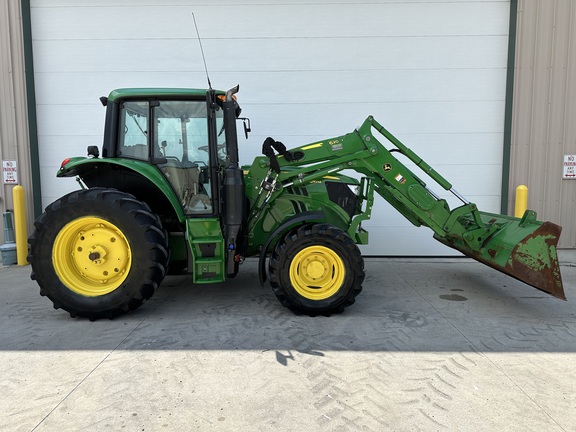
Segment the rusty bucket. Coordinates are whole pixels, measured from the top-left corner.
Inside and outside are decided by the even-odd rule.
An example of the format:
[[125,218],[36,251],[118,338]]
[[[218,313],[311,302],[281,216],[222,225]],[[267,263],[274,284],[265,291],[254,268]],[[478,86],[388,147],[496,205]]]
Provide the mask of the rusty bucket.
[[435,236],[436,239],[472,258],[553,296],[566,301],[564,292],[556,248],[562,228],[554,223],[537,221],[535,212],[527,210],[521,219],[514,217],[483,212],[477,212],[484,226],[485,236],[481,236],[470,242],[468,232],[460,236],[443,237]]

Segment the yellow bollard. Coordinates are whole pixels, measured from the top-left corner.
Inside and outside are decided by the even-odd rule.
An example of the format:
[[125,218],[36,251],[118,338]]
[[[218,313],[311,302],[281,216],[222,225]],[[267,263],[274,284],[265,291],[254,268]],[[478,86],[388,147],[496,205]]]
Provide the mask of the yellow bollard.
[[22,186],[18,185],[13,188],[14,214],[15,237],[17,252],[17,264],[21,266],[28,264],[27,257],[28,253],[27,234],[25,200],[24,189]]
[[520,218],[522,217],[527,209],[528,203],[528,190],[527,186],[523,185],[519,185],[516,189],[515,208],[515,217]]

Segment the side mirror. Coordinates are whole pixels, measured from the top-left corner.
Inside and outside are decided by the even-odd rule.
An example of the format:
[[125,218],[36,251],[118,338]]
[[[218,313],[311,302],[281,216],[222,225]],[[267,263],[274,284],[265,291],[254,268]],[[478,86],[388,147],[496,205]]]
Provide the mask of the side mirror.
[[87,153],[89,157],[92,156],[90,157],[98,158],[99,156],[99,151],[98,146],[88,146],[87,149]]

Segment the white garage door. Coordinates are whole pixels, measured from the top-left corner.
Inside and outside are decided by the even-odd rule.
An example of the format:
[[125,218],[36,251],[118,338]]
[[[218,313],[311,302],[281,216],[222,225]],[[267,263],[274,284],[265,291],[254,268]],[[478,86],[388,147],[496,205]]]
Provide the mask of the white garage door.
[[[263,139],[270,135],[292,147],[350,132],[370,114],[452,182],[457,190],[485,211],[499,212],[500,201],[509,8],[509,1],[353,1],[317,0],[311,3],[294,0],[278,2],[250,0],[237,4],[220,0],[201,2],[178,0],[90,0],[90,6],[74,0],[32,0],[32,23],[43,206],[77,187],[74,180],[54,178],[61,161],[68,156],[84,155],[87,145],[101,145],[104,111],[97,99],[117,87],[207,87],[192,15],[196,17],[213,86],[224,90],[238,83],[243,114],[251,118],[253,131],[247,141],[240,139],[242,164],[248,164],[260,151]],[[362,249],[366,255],[445,255],[453,252],[432,239],[430,229],[414,227],[378,196],[371,221],[363,225],[370,231],[370,245]],[[449,197],[438,187],[431,186],[440,196]]]

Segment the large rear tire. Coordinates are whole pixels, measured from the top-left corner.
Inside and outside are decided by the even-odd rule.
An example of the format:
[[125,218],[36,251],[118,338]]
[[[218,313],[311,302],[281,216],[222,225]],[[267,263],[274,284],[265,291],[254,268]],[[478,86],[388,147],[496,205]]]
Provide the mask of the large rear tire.
[[288,233],[283,240],[278,243],[270,260],[269,268],[270,280],[274,292],[281,304],[298,314],[319,315],[329,315],[342,312],[344,308],[354,303],[356,297],[361,291],[364,278],[364,263],[358,247],[346,233],[335,227],[325,224],[304,225]]
[[153,214],[147,204],[137,200],[132,195],[112,189],[93,188],[73,192],[50,204],[35,223],[35,231],[29,239],[30,249],[28,259],[32,267],[32,278],[40,285],[40,294],[49,298],[57,309],[61,308],[69,312],[71,316],[84,316],[92,320],[100,318],[112,318],[137,308],[147,299],[151,297],[165,276],[168,263],[168,247],[166,234],[157,215]]

